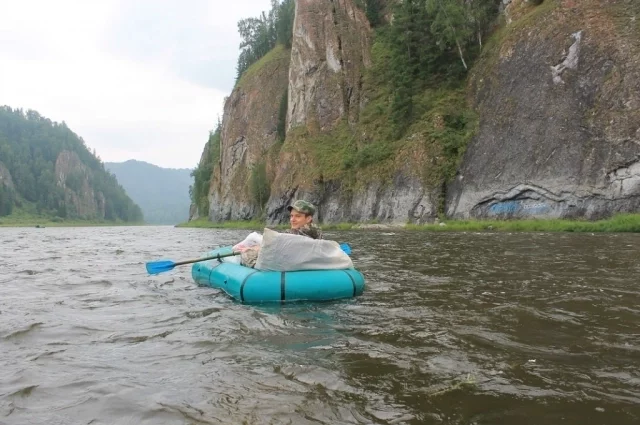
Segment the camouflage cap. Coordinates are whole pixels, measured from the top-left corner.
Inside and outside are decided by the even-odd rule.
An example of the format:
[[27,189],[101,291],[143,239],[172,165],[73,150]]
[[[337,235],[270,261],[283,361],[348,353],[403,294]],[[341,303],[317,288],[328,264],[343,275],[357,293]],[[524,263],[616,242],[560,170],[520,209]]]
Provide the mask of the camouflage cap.
[[292,204],[286,208],[290,211],[293,209],[300,212],[308,215],[312,215],[314,214],[316,209],[314,205],[307,201],[301,200],[297,200]]

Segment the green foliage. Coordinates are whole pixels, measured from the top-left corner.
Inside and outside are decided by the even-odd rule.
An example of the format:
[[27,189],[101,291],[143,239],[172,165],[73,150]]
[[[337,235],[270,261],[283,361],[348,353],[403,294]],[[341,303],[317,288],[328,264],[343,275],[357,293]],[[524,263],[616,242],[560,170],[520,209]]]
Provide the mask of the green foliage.
[[255,81],[256,78],[269,78],[270,75],[265,77],[262,73],[271,67],[276,63],[287,63],[290,59],[290,51],[283,46],[278,45],[270,51],[247,69],[244,72],[236,84],[237,87],[242,87],[247,82]]
[[[608,219],[595,221],[551,219],[507,220],[447,220],[442,223],[422,224],[415,224],[397,225],[382,227],[383,232],[389,229],[404,229],[412,231],[457,232],[588,232],[627,232],[640,233],[640,214],[620,214]],[[261,231],[266,224],[262,221],[240,221],[217,223],[213,223],[205,219],[201,219],[180,224],[179,227],[243,229]],[[339,230],[372,231],[367,224],[341,223],[322,224],[323,230]],[[286,225],[276,225],[269,228],[286,228]]]
[[353,167],[358,168],[363,168],[383,162],[393,157],[395,153],[395,145],[381,141],[376,142],[365,145],[361,148],[352,153],[350,157],[345,158],[344,164],[347,169]]
[[0,184],[0,216],[7,216],[11,214],[13,210],[14,202],[14,196],[13,190],[3,184]]
[[11,215],[5,216],[0,216],[0,227],[80,227],[109,226],[122,225],[129,226],[133,224],[138,225],[144,224],[140,222],[109,221],[101,219],[64,219],[57,216],[43,215],[21,208],[15,207]]
[[277,44],[281,44],[287,48],[291,47],[295,6],[294,0],[271,0],[271,10],[267,13],[263,12],[259,17],[244,19],[238,22],[238,30],[241,38],[240,51],[237,67],[237,74],[236,81],[238,81],[244,72],[254,63],[271,51]]
[[426,165],[427,183],[433,186],[439,182],[447,181],[453,178],[465,151],[467,143],[474,135],[478,125],[477,114],[466,105],[465,93],[464,88],[445,88],[433,90],[427,90],[416,104],[416,108],[421,114],[421,120],[411,128],[420,131],[425,137],[425,142],[431,146],[430,152],[439,157],[437,162]]
[[211,179],[216,166],[219,166],[220,158],[221,131],[222,125],[219,120],[215,130],[210,132],[208,141],[205,147],[205,152],[198,166],[192,171],[191,175],[194,179],[194,183],[189,189],[189,193],[191,197],[191,202],[196,205],[201,216],[208,216],[209,210],[209,204],[208,195]]
[[[488,32],[490,24],[497,13],[498,0],[477,0],[470,2],[459,0],[406,0],[397,4],[394,9],[394,18],[392,24],[377,33],[376,43],[384,45],[389,57],[385,59],[388,65],[384,72],[392,93],[391,115],[395,138],[401,137],[410,124],[420,117],[415,110],[415,95],[421,93],[427,88],[463,80],[470,63],[476,57],[481,45],[482,35]],[[378,65],[376,69],[380,72],[383,67]]]
[[65,182],[65,186],[70,189],[77,193],[81,191],[83,183],[85,179],[84,173],[80,170],[74,170],[66,176]]
[[[88,150],[83,140],[70,130],[64,122],[60,124],[43,117],[38,112],[31,110],[25,111],[4,106],[0,110],[0,160],[8,169],[14,183],[15,191],[11,196],[13,206],[29,210],[46,216],[55,215],[65,219],[99,219],[103,217],[81,217],[71,202],[71,192],[79,196],[84,183],[88,184],[95,194],[98,206],[103,204],[105,212],[104,219],[113,221],[142,222],[142,212],[126,194],[113,175],[106,171],[102,162]],[[55,164],[62,151],[74,152],[82,163],[83,169],[72,169],[61,185],[55,173]]]
[[456,220],[446,221],[444,225],[436,224],[429,224],[421,225],[409,224],[405,227],[410,230],[453,231],[465,231],[474,232],[481,231],[556,232],[632,232],[636,233],[640,232],[640,214],[620,214],[608,219],[595,221],[579,220],[548,219],[504,220]]
[[286,135],[286,122],[288,106],[288,90],[285,90],[282,96],[278,112],[277,130],[277,140],[281,143],[285,141]]
[[270,196],[270,183],[267,178],[266,169],[266,162],[263,160],[253,166],[249,179],[249,185],[250,193],[254,202],[262,209],[263,209]]
[[373,27],[377,27],[382,23],[383,3],[384,0],[356,0],[355,2],[358,7],[365,12],[365,14],[372,28]]
[[275,26],[277,38],[277,42],[287,48],[291,48],[291,45],[293,33],[293,26],[295,11],[295,4],[294,0],[283,0],[278,6],[276,1],[272,0],[272,9],[276,9],[276,14],[274,26]]
[[308,179],[340,180],[345,178],[345,172],[352,168],[355,161],[353,157],[356,149],[356,135],[346,122],[341,122],[334,130],[328,133],[314,133],[303,127],[297,127],[290,130],[283,149],[287,150],[308,152],[314,160],[315,164],[301,164],[300,167],[304,167],[303,172]]

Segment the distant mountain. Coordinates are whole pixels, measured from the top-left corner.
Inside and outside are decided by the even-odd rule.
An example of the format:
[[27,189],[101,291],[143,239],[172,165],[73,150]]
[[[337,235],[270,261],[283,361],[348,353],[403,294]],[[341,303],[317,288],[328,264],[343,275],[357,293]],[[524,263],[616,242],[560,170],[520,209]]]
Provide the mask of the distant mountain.
[[72,220],[92,220],[135,223],[143,220],[142,211],[128,196],[112,175],[106,171],[102,162],[86,146],[83,140],[64,123],[54,122],[33,110],[12,109],[8,106],[0,106],[0,217],[34,215],[59,221]]
[[142,210],[146,222],[150,224],[176,224],[188,221],[190,204],[189,187],[192,183],[191,169],[179,169],[163,168],[146,162],[134,160],[129,160],[121,163],[105,162],[105,168],[116,176],[118,181],[127,193]]

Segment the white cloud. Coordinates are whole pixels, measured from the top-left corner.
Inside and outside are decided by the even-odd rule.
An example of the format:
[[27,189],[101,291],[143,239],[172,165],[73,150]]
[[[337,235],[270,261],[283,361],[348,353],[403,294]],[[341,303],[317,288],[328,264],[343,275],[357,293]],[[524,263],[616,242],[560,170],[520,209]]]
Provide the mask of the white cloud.
[[132,158],[167,167],[194,167],[197,163],[209,133],[222,113],[223,99],[232,88],[238,51],[237,21],[257,14],[270,7],[270,0],[236,0],[230,3],[198,0],[185,1],[113,0],[91,1],[69,0],[56,2],[28,0],[13,2],[2,0],[0,20],[0,104],[35,110],[54,121],[64,121],[105,161],[124,161]]

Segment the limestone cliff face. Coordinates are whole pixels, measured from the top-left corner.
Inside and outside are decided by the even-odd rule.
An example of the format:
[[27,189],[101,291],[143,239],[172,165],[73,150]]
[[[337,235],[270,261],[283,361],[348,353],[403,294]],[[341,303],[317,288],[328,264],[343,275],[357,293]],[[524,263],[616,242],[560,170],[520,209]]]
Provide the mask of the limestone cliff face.
[[[288,130],[303,127],[322,132],[329,131],[345,118],[351,124],[356,122],[366,100],[363,95],[362,81],[365,70],[370,64],[371,29],[363,11],[357,8],[353,0],[297,0],[295,14],[291,55],[275,60],[267,58],[266,64],[259,64],[260,72],[248,72],[226,102],[222,128],[222,153],[220,165],[214,171],[209,197],[210,201],[209,219],[213,221],[248,219],[256,217],[260,211],[250,198],[246,183],[252,166],[266,154],[276,142],[276,118],[281,95],[286,92],[288,96],[287,125]],[[266,207],[266,219],[271,223],[286,220],[286,207],[294,198],[304,197],[319,205],[318,220],[323,221],[354,221],[373,220],[405,222],[414,211],[426,211],[431,215],[432,205],[424,200],[425,195],[418,179],[399,170],[393,184],[380,181],[367,182],[356,195],[343,191],[339,182],[312,181],[299,176],[293,179],[292,169],[300,169],[308,159],[304,152],[281,152],[278,156],[269,158],[267,166],[271,182],[271,196]]]
[[[297,0],[289,76],[288,129],[293,130],[302,127],[318,132],[330,131],[343,121],[352,127],[358,120],[366,101],[363,91],[363,75],[372,62],[370,56],[372,31],[363,11],[357,8],[353,0]],[[280,153],[275,170],[271,194],[266,210],[268,223],[287,221],[286,207],[296,198],[307,199],[319,206],[316,219],[322,222],[369,221],[396,222],[419,221],[436,214],[431,194],[423,188],[419,178],[413,175],[405,164],[399,162],[397,171],[391,181],[384,181],[374,178],[359,182],[357,190],[345,188],[340,182],[311,177],[305,170],[314,167],[313,160],[304,149],[294,149]]]
[[225,103],[221,134],[220,163],[215,167],[210,188],[209,197],[210,202],[209,219],[215,222],[230,220],[252,219],[258,215],[260,207],[251,199],[248,182],[252,167],[260,161],[265,161],[267,153],[277,141],[277,132],[278,114],[282,98],[287,91],[289,68],[289,52],[280,46],[251,67],[242,78]]
[[370,30],[368,22],[363,12],[357,8],[352,0],[297,0],[291,54],[291,64],[289,74],[289,93],[288,128],[294,127],[312,122],[316,123],[321,131],[332,129],[338,121],[346,116],[351,123],[358,120],[362,99],[362,81],[363,67],[370,66]]
[[91,170],[83,163],[75,152],[67,151],[62,151],[58,156],[55,165],[55,177],[58,185],[64,189],[65,195],[65,202],[67,206],[67,212],[70,217],[87,218],[104,219],[105,215],[105,198],[102,192],[95,192],[92,188],[90,182]]
[[303,186],[294,186],[269,200],[268,217],[268,223],[280,223],[288,221],[288,214],[286,207],[296,199],[305,199],[317,205],[316,221],[327,223],[336,222],[358,222],[377,221],[382,223],[403,224],[408,222],[419,223],[434,219],[437,215],[436,204],[437,194],[431,192],[422,185],[421,180],[405,170],[401,168],[391,181],[372,180],[359,189],[354,193],[343,189],[339,182],[329,182],[322,184],[318,184],[311,188]]
[[509,22],[502,41],[494,46],[475,67],[470,82],[470,96],[480,115],[480,130],[468,148],[458,176],[448,190],[447,215],[455,217],[569,217],[602,218],[617,212],[639,211],[640,207],[640,23],[640,2],[620,0],[547,0],[537,7],[520,0],[512,0],[507,7]]

